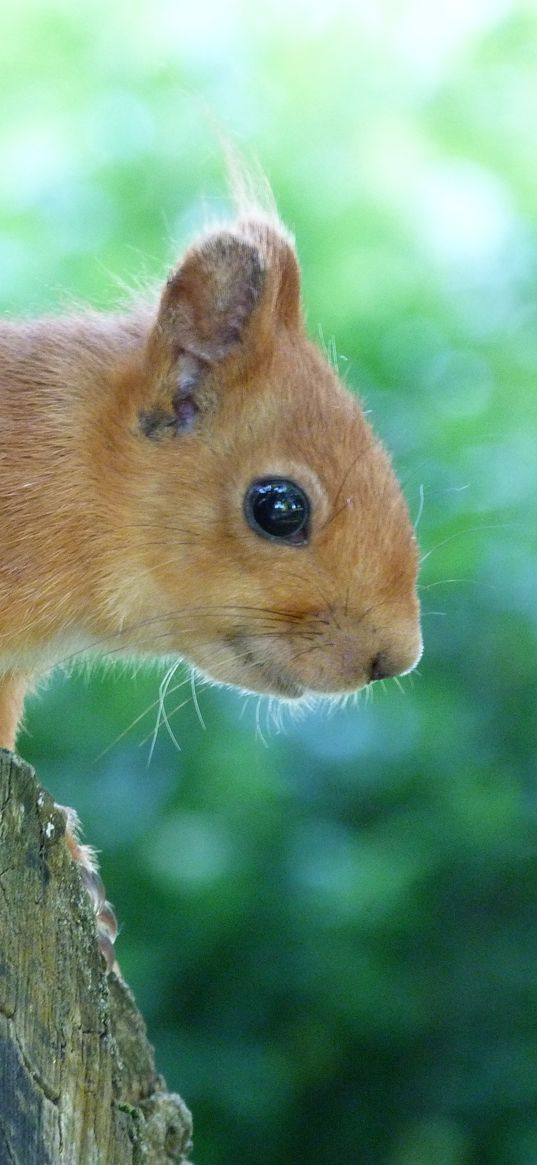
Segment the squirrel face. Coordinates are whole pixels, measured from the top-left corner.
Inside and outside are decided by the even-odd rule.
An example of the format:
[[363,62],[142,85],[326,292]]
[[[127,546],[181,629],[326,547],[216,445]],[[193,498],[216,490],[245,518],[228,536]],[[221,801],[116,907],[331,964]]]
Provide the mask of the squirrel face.
[[248,690],[296,699],[307,693],[347,693],[378,679],[410,671],[422,654],[417,594],[417,547],[405,502],[386,453],[367,422],[356,398],[347,391],[319,350],[306,337],[300,307],[299,272],[291,242],[279,225],[256,216],[201,238],[170,277],[162,295],[158,317],[141,354],[125,362],[108,397],[106,431],[117,432],[122,479],[110,486],[106,504],[110,524],[138,531],[130,541],[128,570],[104,569],[105,576],[130,580],[107,605],[122,611],[124,645],[145,652],[182,655],[210,678]]

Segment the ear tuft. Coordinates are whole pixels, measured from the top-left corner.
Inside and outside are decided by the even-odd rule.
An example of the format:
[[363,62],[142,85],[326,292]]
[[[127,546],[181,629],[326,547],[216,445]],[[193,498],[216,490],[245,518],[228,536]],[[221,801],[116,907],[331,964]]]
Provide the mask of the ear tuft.
[[271,324],[282,323],[293,330],[302,328],[300,289],[300,275],[293,238],[274,214],[257,214],[240,219],[237,224],[237,231],[255,247],[262,258],[263,266],[267,273],[267,286],[265,295],[267,311]]

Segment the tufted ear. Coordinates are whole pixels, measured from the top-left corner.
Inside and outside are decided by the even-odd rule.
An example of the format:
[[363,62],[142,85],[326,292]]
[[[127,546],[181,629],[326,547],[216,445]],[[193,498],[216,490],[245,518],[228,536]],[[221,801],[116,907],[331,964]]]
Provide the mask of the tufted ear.
[[170,276],[162,296],[159,315],[159,321],[164,337],[172,347],[179,348],[207,363],[212,363],[221,359],[240,341],[252,312],[261,295],[264,276],[260,255],[253,245],[240,238],[222,232],[204,241],[202,245],[188,253],[183,262]]
[[[141,416],[141,428],[146,435],[160,435],[163,429],[190,430],[205,403],[203,389],[210,375],[219,365],[252,364],[267,347],[277,326],[298,327],[300,319],[300,293],[298,267],[291,245],[284,235],[262,220],[250,219],[206,236],[189,250],[180,265],[172,272],[162,293],[156,326],[150,336],[147,353],[147,367],[157,393],[151,408]],[[212,378],[212,396],[217,389]]]

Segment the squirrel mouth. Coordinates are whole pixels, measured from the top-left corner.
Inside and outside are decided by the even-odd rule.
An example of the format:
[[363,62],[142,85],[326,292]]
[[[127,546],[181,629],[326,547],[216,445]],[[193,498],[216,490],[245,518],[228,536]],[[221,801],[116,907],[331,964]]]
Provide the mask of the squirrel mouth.
[[[298,699],[305,695],[305,687],[284,669],[268,659],[260,659],[250,647],[248,635],[236,632],[229,636],[228,641],[240,663],[247,669],[244,686],[248,689],[250,680],[255,691],[261,691],[271,695],[276,695],[290,699]],[[256,682],[258,676],[260,683]],[[255,673],[250,676],[250,672]]]

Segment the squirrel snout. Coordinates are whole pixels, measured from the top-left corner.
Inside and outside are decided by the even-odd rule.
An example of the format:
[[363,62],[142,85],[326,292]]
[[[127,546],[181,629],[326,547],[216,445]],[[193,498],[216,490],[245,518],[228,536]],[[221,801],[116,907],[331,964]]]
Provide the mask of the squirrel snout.
[[371,662],[369,674],[369,682],[381,680],[405,674],[413,669],[419,661],[421,654],[421,644],[419,650],[413,652],[412,657],[409,652],[405,659],[400,654],[397,658],[388,651],[383,650],[377,653],[373,658]]
[[386,652],[379,652],[374,657],[371,663],[369,677],[370,682],[389,678],[396,674],[398,670],[393,664]]
[[422,645],[418,624],[408,626],[402,626],[391,635],[386,631],[379,644],[379,635],[376,629],[374,636],[369,642],[360,642],[360,637],[346,637],[340,657],[343,673],[347,680],[356,682],[357,686],[364,686],[374,682],[406,674],[416,666],[422,654]]

